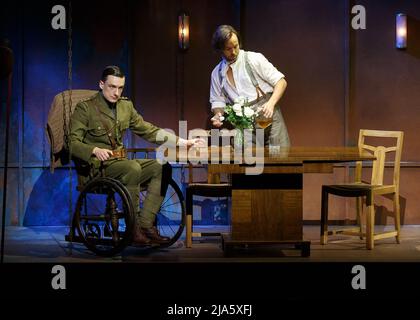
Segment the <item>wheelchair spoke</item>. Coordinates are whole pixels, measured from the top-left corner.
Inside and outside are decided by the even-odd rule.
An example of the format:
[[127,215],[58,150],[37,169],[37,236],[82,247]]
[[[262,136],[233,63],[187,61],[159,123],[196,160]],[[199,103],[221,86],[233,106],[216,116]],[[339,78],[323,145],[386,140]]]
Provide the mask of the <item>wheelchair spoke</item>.
[[171,203],[165,206],[164,207],[162,204],[161,209],[163,208],[172,207],[181,203],[180,201],[172,203]]
[[164,197],[167,198],[162,204],[163,207],[168,201],[172,199],[172,197],[177,193],[173,192],[170,196]]
[[164,210],[160,210],[159,213],[161,215],[167,217],[164,213],[175,215],[176,213],[176,215],[180,215],[180,211]]
[[[172,233],[173,234],[177,233],[176,232],[172,227],[170,223],[171,220],[167,217],[164,215],[159,216],[164,218],[169,222],[164,226],[166,226],[171,229]],[[161,227],[160,225],[160,229],[164,230],[163,229],[163,225],[164,225],[163,223]]]

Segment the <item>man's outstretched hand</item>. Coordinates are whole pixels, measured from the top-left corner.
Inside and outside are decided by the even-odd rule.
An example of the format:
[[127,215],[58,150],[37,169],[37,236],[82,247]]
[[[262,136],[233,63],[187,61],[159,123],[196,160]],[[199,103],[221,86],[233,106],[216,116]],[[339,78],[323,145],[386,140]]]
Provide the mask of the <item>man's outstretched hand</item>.
[[187,148],[194,147],[202,147],[206,146],[205,140],[203,138],[199,138],[191,139],[187,140],[182,138],[179,138],[178,143],[179,146],[187,146]]

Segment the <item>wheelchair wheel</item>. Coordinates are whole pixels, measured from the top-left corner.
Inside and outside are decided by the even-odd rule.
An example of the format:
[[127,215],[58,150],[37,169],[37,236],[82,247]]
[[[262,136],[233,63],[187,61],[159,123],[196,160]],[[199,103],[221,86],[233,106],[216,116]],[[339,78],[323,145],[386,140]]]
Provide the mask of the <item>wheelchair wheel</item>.
[[[170,179],[168,185],[165,197],[157,214],[155,224],[161,235],[171,238],[169,242],[168,242],[157,247],[168,247],[175,243],[178,240],[182,233],[186,222],[186,215],[183,198],[183,195],[177,183],[172,179]],[[140,206],[142,206],[147,192],[143,190],[140,194]]]
[[78,198],[73,222],[82,241],[88,249],[101,256],[112,256],[122,251],[125,247],[129,245],[132,239],[134,226],[134,212],[131,198],[126,188],[118,181],[114,179],[101,177],[94,179],[85,185]]

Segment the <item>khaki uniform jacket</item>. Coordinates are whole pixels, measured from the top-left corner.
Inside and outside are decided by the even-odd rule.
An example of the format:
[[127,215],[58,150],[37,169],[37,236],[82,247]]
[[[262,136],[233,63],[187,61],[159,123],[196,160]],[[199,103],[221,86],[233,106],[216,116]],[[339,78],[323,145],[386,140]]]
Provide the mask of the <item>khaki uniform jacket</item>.
[[[112,134],[116,143],[116,150],[123,148],[122,138],[126,130],[130,129],[139,136],[150,142],[158,144],[162,144],[166,141],[175,144],[178,137],[144,120],[142,116],[138,114],[131,101],[125,98],[120,99],[116,105],[116,120],[113,111],[108,106],[101,92],[99,92],[90,98],[80,101],[76,106],[71,118],[71,147],[72,156],[91,164],[95,167],[99,167],[99,160],[91,154],[95,147],[104,148],[112,150],[111,140],[108,135]],[[159,132],[159,136],[166,136],[165,140],[157,141],[156,139]]]

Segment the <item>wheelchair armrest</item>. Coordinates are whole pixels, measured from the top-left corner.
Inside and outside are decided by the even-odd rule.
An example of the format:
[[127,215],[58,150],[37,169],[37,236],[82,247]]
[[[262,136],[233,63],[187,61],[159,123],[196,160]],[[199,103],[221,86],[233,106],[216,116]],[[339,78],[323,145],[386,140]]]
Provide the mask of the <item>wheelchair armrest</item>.
[[145,147],[143,148],[127,148],[126,151],[129,152],[135,152],[133,153],[140,152],[147,152],[145,153],[155,152],[156,150],[156,148],[149,147]]
[[145,147],[143,148],[127,148],[126,151],[128,153],[132,153],[131,159],[133,159],[134,158],[136,153],[143,153],[145,154],[144,158],[149,158],[149,155],[156,152],[156,148],[150,147]]

